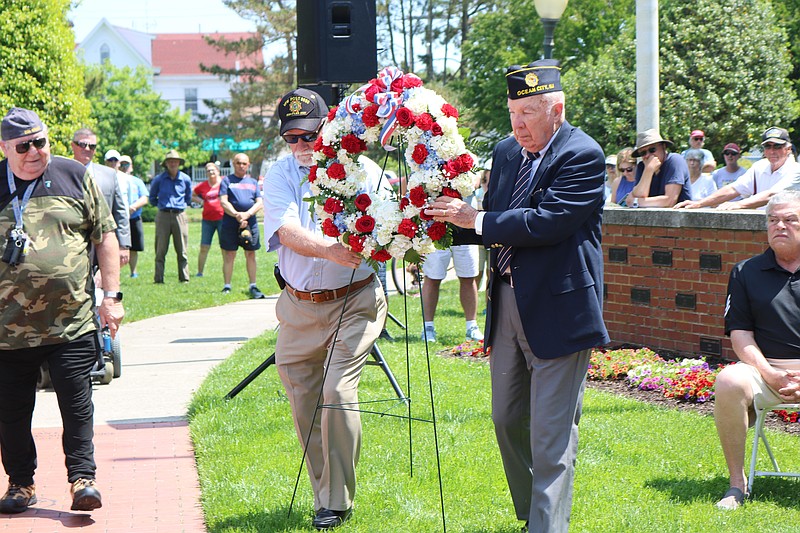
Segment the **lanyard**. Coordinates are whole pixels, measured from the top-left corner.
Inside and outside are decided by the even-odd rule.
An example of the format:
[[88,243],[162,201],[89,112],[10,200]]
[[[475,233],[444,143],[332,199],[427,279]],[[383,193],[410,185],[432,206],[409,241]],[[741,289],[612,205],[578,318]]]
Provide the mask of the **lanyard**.
[[17,195],[15,195],[16,189],[13,173],[7,161],[7,175],[10,194],[12,197],[12,204],[16,223],[15,226],[17,230],[22,230],[23,226],[22,215],[40,178],[38,178],[25,189],[21,203]]

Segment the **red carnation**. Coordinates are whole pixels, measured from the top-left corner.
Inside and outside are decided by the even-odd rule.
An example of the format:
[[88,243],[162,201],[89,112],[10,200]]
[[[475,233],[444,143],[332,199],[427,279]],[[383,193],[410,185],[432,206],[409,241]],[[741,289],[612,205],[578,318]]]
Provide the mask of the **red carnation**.
[[409,198],[404,196],[404,197],[400,199],[399,206],[399,210],[402,212],[410,203]]
[[367,148],[366,142],[353,134],[349,134],[344,136],[341,140],[341,147],[346,150],[350,154],[356,154],[365,151]]
[[314,143],[313,150],[318,152],[322,150],[323,146],[323,140],[322,135],[318,136]]
[[370,105],[363,110],[362,117],[362,121],[366,127],[373,127],[379,124],[379,119],[377,115],[377,112],[379,108],[377,105]]
[[426,113],[423,113],[416,117],[415,123],[417,127],[424,131],[430,131],[434,123],[434,121],[430,114]]
[[332,219],[325,219],[322,224],[322,228],[323,232],[326,236],[333,237],[337,237],[341,234],[338,229],[334,223]]
[[421,144],[417,144],[413,151],[412,157],[413,161],[419,165],[423,164],[428,156],[429,153],[425,145]]
[[359,253],[363,251],[364,247],[365,237],[351,234],[348,237],[348,244],[353,252]]
[[457,167],[461,173],[470,171],[474,165],[474,161],[471,155],[466,153],[460,155],[457,159]]
[[415,207],[420,208],[424,205],[427,200],[427,194],[422,186],[417,186],[409,191],[409,200]]
[[381,78],[374,78],[369,81],[369,86],[374,86],[382,90],[383,90],[387,89],[385,84]]
[[335,180],[341,180],[345,178],[346,174],[344,166],[340,163],[333,163],[328,167],[327,172],[328,177]]
[[428,229],[428,235],[433,241],[437,241],[443,238],[446,234],[447,228],[445,224],[441,222],[434,222]]
[[363,215],[356,220],[355,226],[356,230],[362,233],[371,233],[375,226],[375,219],[368,215]]
[[448,117],[452,117],[457,119],[459,116],[458,110],[455,107],[448,103],[442,105],[441,111],[444,115]]
[[336,151],[332,146],[328,145],[324,145],[321,150],[324,155],[328,158],[332,159],[336,157]]
[[433,220],[434,217],[425,213],[425,209],[421,209],[419,213],[420,220],[421,219],[427,221]]
[[382,92],[382,89],[375,85],[371,85],[365,90],[364,95],[367,100],[374,103],[376,95]]
[[406,88],[411,88],[418,87],[423,85],[423,81],[417,76],[414,74],[410,73],[406,74],[402,77],[403,87]]
[[383,263],[391,259],[391,254],[387,250],[383,249],[381,250],[374,250],[371,254],[371,258],[376,261]]
[[443,131],[441,125],[435,122],[434,122],[431,128],[431,132],[433,136],[439,136],[443,135]]
[[317,175],[318,166],[316,165],[312,165],[314,166],[310,167],[308,179],[309,182],[312,183],[316,181]]
[[461,199],[461,194],[456,190],[452,188],[448,187],[444,187],[442,191],[442,195],[444,196]]
[[412,111],[405,107],[400,107],[396,112],[396,117],[398,124],[402,127],[410,127],[414,122],[414,116]]
[[355,205],[360,211],[365,212],[372,202],[370,197],[368,194],[362,193],[357,196],[354,201]]
[[409,238],[414,238],[417,232],[418,226],[410,219],[406,218],[401,221],[398,227],[398,233],[402,234]]
[[335,214],[343,211],[344,207],[342,201],[336,198],[330,198],[327,199],[322,209],[327,213],[331,214]]
[[327,119],[329,122],[334,120],[335,117],[338,110],[338,106],[334,106],[334,107],[330,109],[327,115]]
[[355,103],[351,106],[355,113],[361,110],[361,104],[359,103]]

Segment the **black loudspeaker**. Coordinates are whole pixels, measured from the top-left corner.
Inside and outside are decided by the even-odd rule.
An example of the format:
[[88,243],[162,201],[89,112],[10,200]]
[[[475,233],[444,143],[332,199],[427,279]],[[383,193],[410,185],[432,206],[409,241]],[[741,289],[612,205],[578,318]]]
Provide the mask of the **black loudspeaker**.
[[376,6],[375,0],[297,0],[297,65],[299,85],[365,82],[375,77],[377,69]]

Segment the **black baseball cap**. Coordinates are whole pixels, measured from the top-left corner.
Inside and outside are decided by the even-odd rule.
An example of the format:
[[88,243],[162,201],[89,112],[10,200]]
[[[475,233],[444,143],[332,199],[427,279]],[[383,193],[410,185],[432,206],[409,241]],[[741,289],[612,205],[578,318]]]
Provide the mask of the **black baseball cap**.
[[317,93],[311,90],[303,88],[298,88],[288,93],[281,99],[278,108],[280,123],[280,136],[290,129],[301,129],[307,131],[316,131],[321,123],[328,113],[328,108],[323,98]]

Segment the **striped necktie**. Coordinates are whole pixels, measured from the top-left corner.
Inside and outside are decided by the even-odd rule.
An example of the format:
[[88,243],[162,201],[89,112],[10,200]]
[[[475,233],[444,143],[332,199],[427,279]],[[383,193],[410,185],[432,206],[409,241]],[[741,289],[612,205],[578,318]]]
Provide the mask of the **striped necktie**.
[[[534,161],[540,157],[540,152],[532,153],[528,152],[526,157],[523,160],[515,182],[514,188],[508,208],[509,210],[519,208],[523,203],[529,189],[532,178],[531,168]],[[502,275],[506,273],[510,266],[511,259],[513,254],[513,247],[509,246],[503,246],[499,251],[497,260],[498,272]]]

